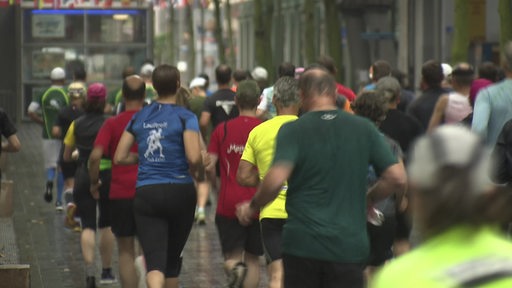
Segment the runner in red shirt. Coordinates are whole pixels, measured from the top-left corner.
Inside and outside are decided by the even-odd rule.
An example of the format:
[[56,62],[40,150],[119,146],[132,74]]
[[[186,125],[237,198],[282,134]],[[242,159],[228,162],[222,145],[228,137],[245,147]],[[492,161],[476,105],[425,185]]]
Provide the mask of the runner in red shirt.
[[252,287],[257,287],[259,280],[259,263],[258,256],[263,255],[258,217],[255,215],[254,222],[248,226],[241,226],[236,217],[236,205],[250,199],[257,192],[255,187],[241,187],[236,180],[236,175],[239,163],[250,131],[262,122],[256,116],[256,110],[260,97],[260,88],[254,80],[247,80],[239,83],[236,94],[235,101],[240,112],[240,116],[218,125],[212,134],[208,148],[210,160],[207,170],[214,176],[216,162],[219,161],[221,186],[217,206],[215,222],[218,230],[225,261],[224,266],[228,274],[229,287]]
[[[119,263],[119,271],[122,287],[135,287],[137,284],[137,276],[134,265],[135,257],[135,241],[134,243],[136,229],[133,208],[133,203],[138,169],[138,165],[117,165],[112,163],[112,172],[109,196],[111,200],[111,227],[112,231],[116,237],[118,245]],[[89,159],[89,171],[91,183],[90,191],[95,196],[101,183],[98,179],[100,160],[103,155],[111,159],[115,153],[118,143],[128,123],[132,118],[143,106],[145,98],[145,83],[138,75],[132,75],[125,78],[122,88],[122,92],[126,109],[125,111],[114,117],[107,119],[99,131],[94,144],[94,148]],[[131,152],[137,153],[137,146],[136,144],[131,147]]]

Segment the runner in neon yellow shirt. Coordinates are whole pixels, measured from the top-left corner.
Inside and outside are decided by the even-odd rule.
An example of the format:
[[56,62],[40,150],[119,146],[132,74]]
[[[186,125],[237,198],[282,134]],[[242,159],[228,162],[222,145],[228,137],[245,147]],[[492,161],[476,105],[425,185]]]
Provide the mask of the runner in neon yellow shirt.
[[422,137],[415,145],[409,166],[414,221],[420,237],[424,241],[419,247],[391,262],[377,276],[371,286],[375,288],[400,287],[430,288],[453,287],[493,287],[498,288],[512,287],[512,244],[497,227],[510,220],[510,188],[496,188],[490,184],[487,175],[490,165],[489,155],[481,139],[462,126],[445,125],[440,127],[430,135]]
[[[273,103],[276,107],[277,111],[277,116],[257,126],[250,133],[239,166],[237,176],[237,181],[242,185],[253,186],[257,186],[259,181],[263,179],[271,165],[274,157],[275,149],[275,143],[278,131],[286,123],[296,120],[299,108],[299,101],[297,82],[293,77],[282,77],[275,83],[274,90]],[[285,208],[286,190],[286,183],[283,183],[283,188],[277,198],[266,206],[260,210],[260,220],[263,245],[270,273],[269,278],[270,279],[269,287],[280,287],[283,280],[283,272],[281,250],[281,239],[282,229],[287,217]]]
[[[512,244],[496,230],[489,227],[477,228],[464,225],[452,228],[445,232],[430,239],[422,245],[408,254],[393,261],[376,278],[374,287],[378,288],[397,287],[433,288],[452,287],[471,287],[463,284],[477,283],[491,277],[490,281],[473,287],[501,287],[505,288],[512,287]],[[502,273],[509,274],[504,278],[500,278]]]

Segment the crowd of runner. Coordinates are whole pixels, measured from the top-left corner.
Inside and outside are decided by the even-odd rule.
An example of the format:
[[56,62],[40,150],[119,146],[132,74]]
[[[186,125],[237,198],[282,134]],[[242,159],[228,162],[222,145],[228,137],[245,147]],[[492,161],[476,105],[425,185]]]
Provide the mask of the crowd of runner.
[[[64,213],[65,226],[81,233],[80,242],[86,274],[86,288],[96,287],[95,249],[99,247],[102,267],[100,285],[117,282],[112,269],[112,256],[115,240],[119,251],[119,279],[122,287],[180,287],[178,279],[183,260],[182,252],[193,225],[216,225],[223,255],[227,287],[259,287],[260,257],[266,259],[269,287],[488,287],[510,287],[512,281],[512,245],[505,237],[512,214],[508,204],[512,199],[508,186],[512,176],[512,42],[504,48],[505,61],[502,68],[486,61],[475,70],[469,63],[446,64],[432,59],[422,65],[419,93],[407,89],[404,75],[382,59],[370,66],[370,81],[354,91],[335,81],[336,69],[332,59],[324,57],[305,68],[286,62],[277,67],[278,80],[270,84],[266,69],[236,70],[222,63],[215,70],[216,92],[209,91],[209,77],[203,73],[186,84],[182,82],[179,70],[172,65],[145,63],[139,68],[127,67],[122,71],[122,87],[108,92],[103,83],[86,84],[86,73],[82,67],[69,72],[57,67],[50,72],[52,86],[28,106],[29,117],[43,126],[43,145],[47,180],[43,198]],[[216,193],[215,223],[208,223],[205,207],[210,200],[212,191]],[[6,138],[16,133],[12,125],[0,131]],[[66,73],[73,73],[73,82],[66,87]],[[95,237],[98,229],[100,234],[98,246]],[[11,141],[6,151],[13,150]]]

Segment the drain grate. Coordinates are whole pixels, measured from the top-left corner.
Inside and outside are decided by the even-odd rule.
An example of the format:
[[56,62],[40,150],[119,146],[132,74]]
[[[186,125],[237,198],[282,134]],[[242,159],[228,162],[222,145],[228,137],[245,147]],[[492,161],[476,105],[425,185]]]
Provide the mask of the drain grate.
[[11,264],[18,264],[19,262],[18,253],[18,249],[16,243],[13,222],[12,218],[0,218],[0,265]]

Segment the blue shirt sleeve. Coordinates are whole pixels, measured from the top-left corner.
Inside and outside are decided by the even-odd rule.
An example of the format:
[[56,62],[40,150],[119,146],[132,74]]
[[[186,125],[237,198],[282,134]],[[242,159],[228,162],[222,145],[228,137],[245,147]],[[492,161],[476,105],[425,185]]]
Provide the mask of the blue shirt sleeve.
[[199,132],[199,124],[197,118],[192,112],[186,114],[184,131],[185,130],[190,130],[194,131]]

